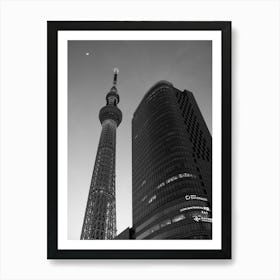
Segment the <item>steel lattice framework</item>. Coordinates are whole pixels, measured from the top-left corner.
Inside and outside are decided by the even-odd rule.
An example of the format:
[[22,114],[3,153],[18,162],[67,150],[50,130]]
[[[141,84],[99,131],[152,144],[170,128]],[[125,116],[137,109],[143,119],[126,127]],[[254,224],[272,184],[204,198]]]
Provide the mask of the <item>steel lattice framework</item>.
[[81,235],[81,239],[113,239],[116,234],[116,211],[115,188],[115,162],[116,140],[116,130],[122,119],[122,114],[120,110],[117,106],[119,102],[119,97],[116,86],[118,70],[114,68],[114,77],[113,86],[106,97],[107,103],[100,111],[99,118],[102,125],[102,129],[98,148],[93,172],[90,187],[87,203]]

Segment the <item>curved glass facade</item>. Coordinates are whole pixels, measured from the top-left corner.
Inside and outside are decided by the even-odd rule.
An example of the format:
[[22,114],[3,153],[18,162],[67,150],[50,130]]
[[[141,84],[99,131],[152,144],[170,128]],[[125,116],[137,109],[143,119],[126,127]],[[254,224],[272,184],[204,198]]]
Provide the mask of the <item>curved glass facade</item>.
[[211,223],[212,211],[211,213],[212,193],[211,154],[212,138],[191,92],[185,91],[180,91],[168,82],[162,81],[153,86],[144,97],[134,114],[132,122],[132,140],[133,204],[133,223],[136,239],[208,239],[212,236]]

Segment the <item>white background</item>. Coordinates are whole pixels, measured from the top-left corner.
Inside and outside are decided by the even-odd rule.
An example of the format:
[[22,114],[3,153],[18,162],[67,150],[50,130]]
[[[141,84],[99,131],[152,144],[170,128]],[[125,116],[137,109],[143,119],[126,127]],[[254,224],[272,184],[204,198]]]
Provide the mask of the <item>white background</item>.
[[[280,279],[279,260],[279,140],[279,17],[280,5],[279,1],[161,1],[122,2],[64,1],[21,1],[1,1],[1,4],[1,142],[1,193],[0,279],[251,279]],[[232,105],[233,109],[233,145],[232,149],[233,161],[232,175],[233,227],[233,260],[110,260],[106,261],[88,260],[46,260],[46,91],[46,20],[231,20],[233,24],[233,73],[232,77],[233,87]]]

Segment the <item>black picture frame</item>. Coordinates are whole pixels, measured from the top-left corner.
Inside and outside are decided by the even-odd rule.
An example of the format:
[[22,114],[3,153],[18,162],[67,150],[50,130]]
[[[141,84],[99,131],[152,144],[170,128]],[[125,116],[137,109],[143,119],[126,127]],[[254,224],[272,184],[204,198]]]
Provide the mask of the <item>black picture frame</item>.
[[[131,21],[127,22],[79,21],[47,21],[47,88],[48,96],[47,103],[48,107],[47,111],[48,115],[47,120],[48,161],[47,166],[48,177],[47,202],[47,258],[50,259],[231,259],[231,21],[197,21],[175,22],[155,22],[149,21],[141,22]],[[58,249],[58,181],[58,46],[58,31],[65,30],[167,30],[220,30],[222,35],[222,142],[222,205],[221,209],[222,213],[222,250],[73,250],[62,250]]]

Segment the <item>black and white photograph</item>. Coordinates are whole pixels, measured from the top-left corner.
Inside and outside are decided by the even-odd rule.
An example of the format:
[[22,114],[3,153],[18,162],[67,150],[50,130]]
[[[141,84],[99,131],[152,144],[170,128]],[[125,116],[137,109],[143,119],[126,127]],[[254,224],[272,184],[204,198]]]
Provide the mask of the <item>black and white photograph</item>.
[[[57,140],[58,146],[57,225],[57,250],[111,251],[132,250],[155,251],[194,251],[199,254],[204,250],[222,251],[222,205],[222,182],[221,177],[222,159],[222,75],[222,34],[220,30],[165,30],[142,31],[140,22],[136,30],[95,30],[58,32],[57,44],[58,134]],[[227,216],[230,221],[230,204],[226,204]],[[223,190],[230,195],[230,180],[228,185]],[[230,23],[222,23],[228,28]],[[230,161],[222,164],[230,166]],[[51,197],[47,202],[52,205]]]
[[[143,41],[68,41],[68,191],[68,215],[69,239],[200,239],[212,239],[212,206],[212,165],[211,106],[212,102],[211,67],[211,41]],[[191,91],[184,89],[184,83],[197,92],[196,99]],[[114,64],[120,68],[113,69]],[[204,118],[199,108],[204,112]],[[85,198],[88,192],[87,203]]]

